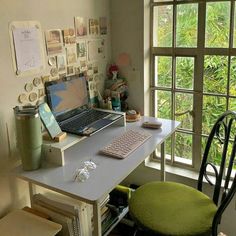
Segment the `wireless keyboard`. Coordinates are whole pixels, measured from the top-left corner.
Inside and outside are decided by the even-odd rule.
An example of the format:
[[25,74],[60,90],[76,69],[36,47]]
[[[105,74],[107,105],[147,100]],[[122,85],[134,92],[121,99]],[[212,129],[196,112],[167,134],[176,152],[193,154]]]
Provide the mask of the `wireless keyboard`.
[[152,136],[151,134],[143,131],[133,130],[132,129],[127,131],[118,137],[115,138],[111,143],[100,150],[100,153],[110,156],[123,159],[124,158],[125,158],[131,153],[135,150],[148,139]]

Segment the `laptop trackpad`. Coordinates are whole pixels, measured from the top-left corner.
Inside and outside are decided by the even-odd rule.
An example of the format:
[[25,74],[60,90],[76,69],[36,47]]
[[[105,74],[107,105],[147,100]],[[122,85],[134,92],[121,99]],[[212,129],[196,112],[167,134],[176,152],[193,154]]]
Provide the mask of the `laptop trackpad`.
[[89,127],[85,130],[83,132],[84,135],[89,135],[101,129],[101,128],[105,128],[108,125],[114,121],[112,120],[106,119],[102,119],[97,121],[91,125],[89,125]]

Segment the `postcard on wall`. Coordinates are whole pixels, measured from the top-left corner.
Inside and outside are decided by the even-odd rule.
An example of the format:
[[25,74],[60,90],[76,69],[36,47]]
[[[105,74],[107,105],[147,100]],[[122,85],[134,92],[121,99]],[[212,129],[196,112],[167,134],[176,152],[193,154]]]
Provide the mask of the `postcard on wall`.
[[98,19],[89,19],[89,34],[94,36],[98,36],[99,34],[99,23]]
[[57,55],[57,68],[59,72],[67,70],[66,69],[66,59],[65,55],[61,54],[62,55]]
[[62,53],[63,47],[62,35],[61,30],[57,29],[52,29],[54,30],[47,30],[45,33],[46,43],[48,55],[58,54]]
[[43,60],[43,54],[41,51],[42,36],[40,28],[35,25],[34,26],[22,27],[13,27],[12,25],[12,42],[14,46],[14,50],[15,58],[16,72],[18,75],[22,73],[23,72],[29,71],[37,69],[42,70],[44,61]]
[[66,48],[67,64],[69,65],[74,64],[77,62],[77,56],[76,47],[74,46],[71,46],[69,47]]
[[75,25],[76,37],[82,37],[87,35],[87,22],[86,18],[82,17],[75,17]]
[[103,38],[102,40],[98,40],[88,41],[88,60],[92,61],[96,61],[101,60],[106,58],[105,49],[105,41]]
[[107,18],[105,17],[101,17],[99,18],[100,32],[101,35],[106,35],[107,33]]
[[86,61],[87,55],[87,45],[85,40],[81,40],[79,41],[78,41],[76,46],[77,50],[77,57],[81,59],[85,59]]
[[63,32],[63,36],[64,44],[67,45],[75,44],[76,43],[75,30],[72,28],[68,28],[70,29],[65,29],[61,32]]

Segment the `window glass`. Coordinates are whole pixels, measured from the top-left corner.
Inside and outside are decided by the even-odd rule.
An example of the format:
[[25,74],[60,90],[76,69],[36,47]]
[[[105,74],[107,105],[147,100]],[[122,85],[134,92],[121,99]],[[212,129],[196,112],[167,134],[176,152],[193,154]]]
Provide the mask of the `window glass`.
[[154,92],[156,93],[157,103],[157,117],[169,119],[171,119],[171,109],[172,105],[171,100],[171,92],[167,91],[162,91],[161,90]]
[[177,47],[196,47],[197,45],[197,29],[198,9],[198,4],[183,4],[181,5],[177,5],[177,22],[176,43]]
[[194,58],[186,57],[177,57],[176,60],[176,88],[187,89],[193,90],[194,70]]
[[192,123],[193,125],[192,118],[193,100],[193,96],[192,94],[184,93],[176,93],[175,98],[175,120],[177,120],[181,122],[181,123],[180,127],[188,130],[192,130]]
[[203,134],[209,134],[213,126],[217,119],[222,113],[226,111],[226,99],[225,97],[217,96],[209,96],[205,95],[207,96],[203,96],[202,121],[202,130]]
[[205,37],[206,43],[206,47],[225,48],[229,47],[229,37],[230,15],[230,2],[228,1],[220,2],[213,2],[207,3],[206,10],[206,32]]
[[171,5],[166,5],[164,6],[158,6],[154,8],[154,13],[153,32],[153,44],[154,46],[163,47],[171,47],[172,45],[173,19],[173,6]]
[[204,61],[204,78],[203,91],[205,92],[209,92],[219,94],[226,94],[227,90],[227,86],[228,68],[228,57],[226,56],[205,56]]
[[229,84],[230,82],[229,91],[229,95],[234,96],[236,96],[236,57],[231,57],[230,73],[230,80]]
[[181,162],[187,164],[192,164],[192,135],[179,132],[176,132],[175,135],[175,151],[174,160],[178,162]]
[[163,56],[164,57],[160,56],[159,57],[155,57],[155,86],[166,87],[171,87],[172,77],[172,59],[171,57]]

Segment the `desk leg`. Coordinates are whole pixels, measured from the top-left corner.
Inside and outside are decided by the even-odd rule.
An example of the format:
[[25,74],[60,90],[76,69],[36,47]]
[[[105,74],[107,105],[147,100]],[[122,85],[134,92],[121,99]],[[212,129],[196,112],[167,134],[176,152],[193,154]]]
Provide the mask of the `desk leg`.
[[166,177],[165,176],[165,143],[164,141],[161,145],[161,181],[165,181]]
[[29,189],[30,201],[32,207],[32,205],[33,197],[36,191],[35,190],[35,185],[33,183],[29,182],[28,185],[29,183]]
[[101,224],[101,220],[100,205],[99,203],[95,202],[93,205],[93,223],[94,227],[93,236],[100,236],[102,235],[101,231],[102,233]]

